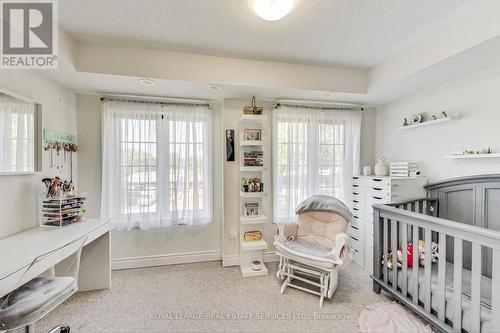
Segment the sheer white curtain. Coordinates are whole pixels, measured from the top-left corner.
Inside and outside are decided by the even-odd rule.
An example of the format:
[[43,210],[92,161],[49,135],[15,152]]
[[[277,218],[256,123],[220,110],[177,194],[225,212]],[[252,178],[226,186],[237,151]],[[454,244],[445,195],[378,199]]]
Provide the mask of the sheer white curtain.
[[360,141],[361,111],[353,109],[339,110],[334,110],[281,105],[273,111],[273,202],[274,220],[277,222],[295,220],[295,207],[303,200],[312,194],[325,194],[337,197],[345,202],[350,202],[352,195],[349,190],[353,174],[359,174],[360,154]]
[[102,118],[102,188],[101,217],[110,218],[113,226],[119,230],[129,230],[135,227],[145,229],[182,224],[187,225],[206,224],[212,222],[212,177],[211,112],[207,106],[194,105],[166,104],[109,100],[103,103]]
[[0,172],[26,172],[34,170],[34,105],[0,93]]

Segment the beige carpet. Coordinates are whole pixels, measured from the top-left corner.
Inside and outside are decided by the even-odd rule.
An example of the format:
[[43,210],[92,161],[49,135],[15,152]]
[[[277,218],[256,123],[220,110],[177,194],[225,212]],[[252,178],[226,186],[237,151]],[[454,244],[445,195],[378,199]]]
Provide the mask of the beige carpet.
[[223,268],[220,262],[200,263],[117,271],[112,271],[112,288],[108,290],[78,293],[38,323],[36,328],[36,332],[46,332],[55,325],[64,323],[71,325],[71,332],[358,332],[358,317],[367,304],[388,300],[383,296],[372,293],[372,284],[367,272],[352,263],[341,272],[339,287],[331,300],[325,301],[323,308],[318,308],[319,297],[289,288],[284,295],[280,295],[280,280],[276,278],[276,264],[268,264],[270,273],[265,277],[242,278],[238,267]]

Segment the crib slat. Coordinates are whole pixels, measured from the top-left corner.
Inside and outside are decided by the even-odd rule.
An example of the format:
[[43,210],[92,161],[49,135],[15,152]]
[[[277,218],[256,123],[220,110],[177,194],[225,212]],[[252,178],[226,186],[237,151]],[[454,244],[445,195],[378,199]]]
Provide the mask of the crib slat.
[[391,240],[392,260],[393,264],[392,275],[392,287],[396,292],[398,288],[398,287],[397,272],[398,274],[397,259],[397,253],[398,247],[397,240],[398,236],[397,229],[397,220],[391,220]]
[[[496,314],[500,313],[500,249],[493,249],[492,268],[492,308],[491,312]],[[496,315],[491,317],[491,332],[500,332],[500,315]]]
[[480,332],[480,320],[481,284],[481,265],[482,261],[481,256],[481,245],[477,243],[472,243],[472,257],[471,286],[471,332]]
[[446,302],[445,296],[446,296],[445,284],[446,278],[446,234],[442,232],[439,233],[438,264],[438,287],[437,291],[438,309],[438,316],[439,320],[443,321],[445,320]]
[[424,242],[424,249],[425,253],[424,260],[424,287],[425,285],[424,294],[424,308],[426,312],[430,313],[431,309],[431,272],[432,268],[431,257],[431,253],[432,231],[429,229],[425,229]]
[[383,275],[384,283],[387,284],[388,282],[388,270],[387,263],[390,259],[388,255],[388,220],[385,218],[383,218],[383,239],[382,237],[383,245],[383,254],[385,258],[385,261],[383,267]]
[[412,298],[412,302],[416,305],[418,305],[419,293],[419,283],[418,279],[419,269],[418,246],[419,234],[419,230],[418,226],[414,225],[413,226],[413,258],[412,281],[413,289]]
[[407,236],[408,228],[406,223],[400,223],[400,227],[402,234],[401,242],[402,252],[402,272],[401,270],[402,278],[402,285],[401,287],[403,296],[406,297],[407,295],[407,261],[408,263],[407,256],[407,243],[408,245]]
[[453,320],[453,328],[457,331],[461,332],[462,326],[462,264],[463,260],[462,255],[463,250],[462,247],[462,239],[455,237],[454,242],[454,257],[453,290]]

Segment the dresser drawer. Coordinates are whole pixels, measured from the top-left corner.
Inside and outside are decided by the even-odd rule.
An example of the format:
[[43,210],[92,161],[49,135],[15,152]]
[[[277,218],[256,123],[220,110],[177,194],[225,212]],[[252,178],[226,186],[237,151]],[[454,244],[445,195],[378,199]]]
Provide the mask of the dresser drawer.
[[367,195],[365,208],[370,208],[371,211],[374,204],[382,204],[391,203],[390,198],[386,197],[372,196],[368,196]]
[[347,233],[348,235],[353,237],[357,239],[361,239],[361,232],[358,226],[355,226],[351,224],[348,226]]
[[391,192],[390,188],[386,188],[368,187],[370,188],[366,188],[366,191],[367,197],[381,198],[385,198],[390,200],[391,196]]
[[363,244],[358,237],[349,236],[349,247],[357,250],[361,252],[362,252],[363,248]]
[[359,211],[361,209],[364,208],[364,206],[363,201],[353,200],[352,205],[353,208],[358,208]]
[[365,179],[365,185],[368,187],[374,187],[387,189],[391,187],[391,180],[390,178],[378,177],[369,177]]
[[360,204],[353,204],[352,212],[353,214],[354,215],[360,218],[365,217],[365,209],[364,205]]
[[355,176],[353,178],[353,185],[359,186],[363,184],[363,179],[361,177]]
[[354,225],[354,226],[359,228],[363,223],[364,218],[354,215],[353,216],[353,220],[352,218],[351,224]]
[[357,250],[351,249],[350,256],[351,260],[352,260],[358,264],[362,266],[364,265],[363,255]]
[[362,194],[364,190],[361,188],[353,188],[353,203],[354,201],[361,202],[363,200],[363,196]]

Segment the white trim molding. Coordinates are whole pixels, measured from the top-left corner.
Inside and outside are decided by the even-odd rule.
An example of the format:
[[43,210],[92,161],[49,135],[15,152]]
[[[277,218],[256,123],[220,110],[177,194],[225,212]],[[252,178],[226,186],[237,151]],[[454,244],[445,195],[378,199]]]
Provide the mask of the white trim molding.
[[111,259],[111,270],[117,270],[149,267],[180,264],[201,262],[221,260],[222,258],[220,250],[216,250],[212,251],[206,251],[182,253],[138,257],[120,258]]

